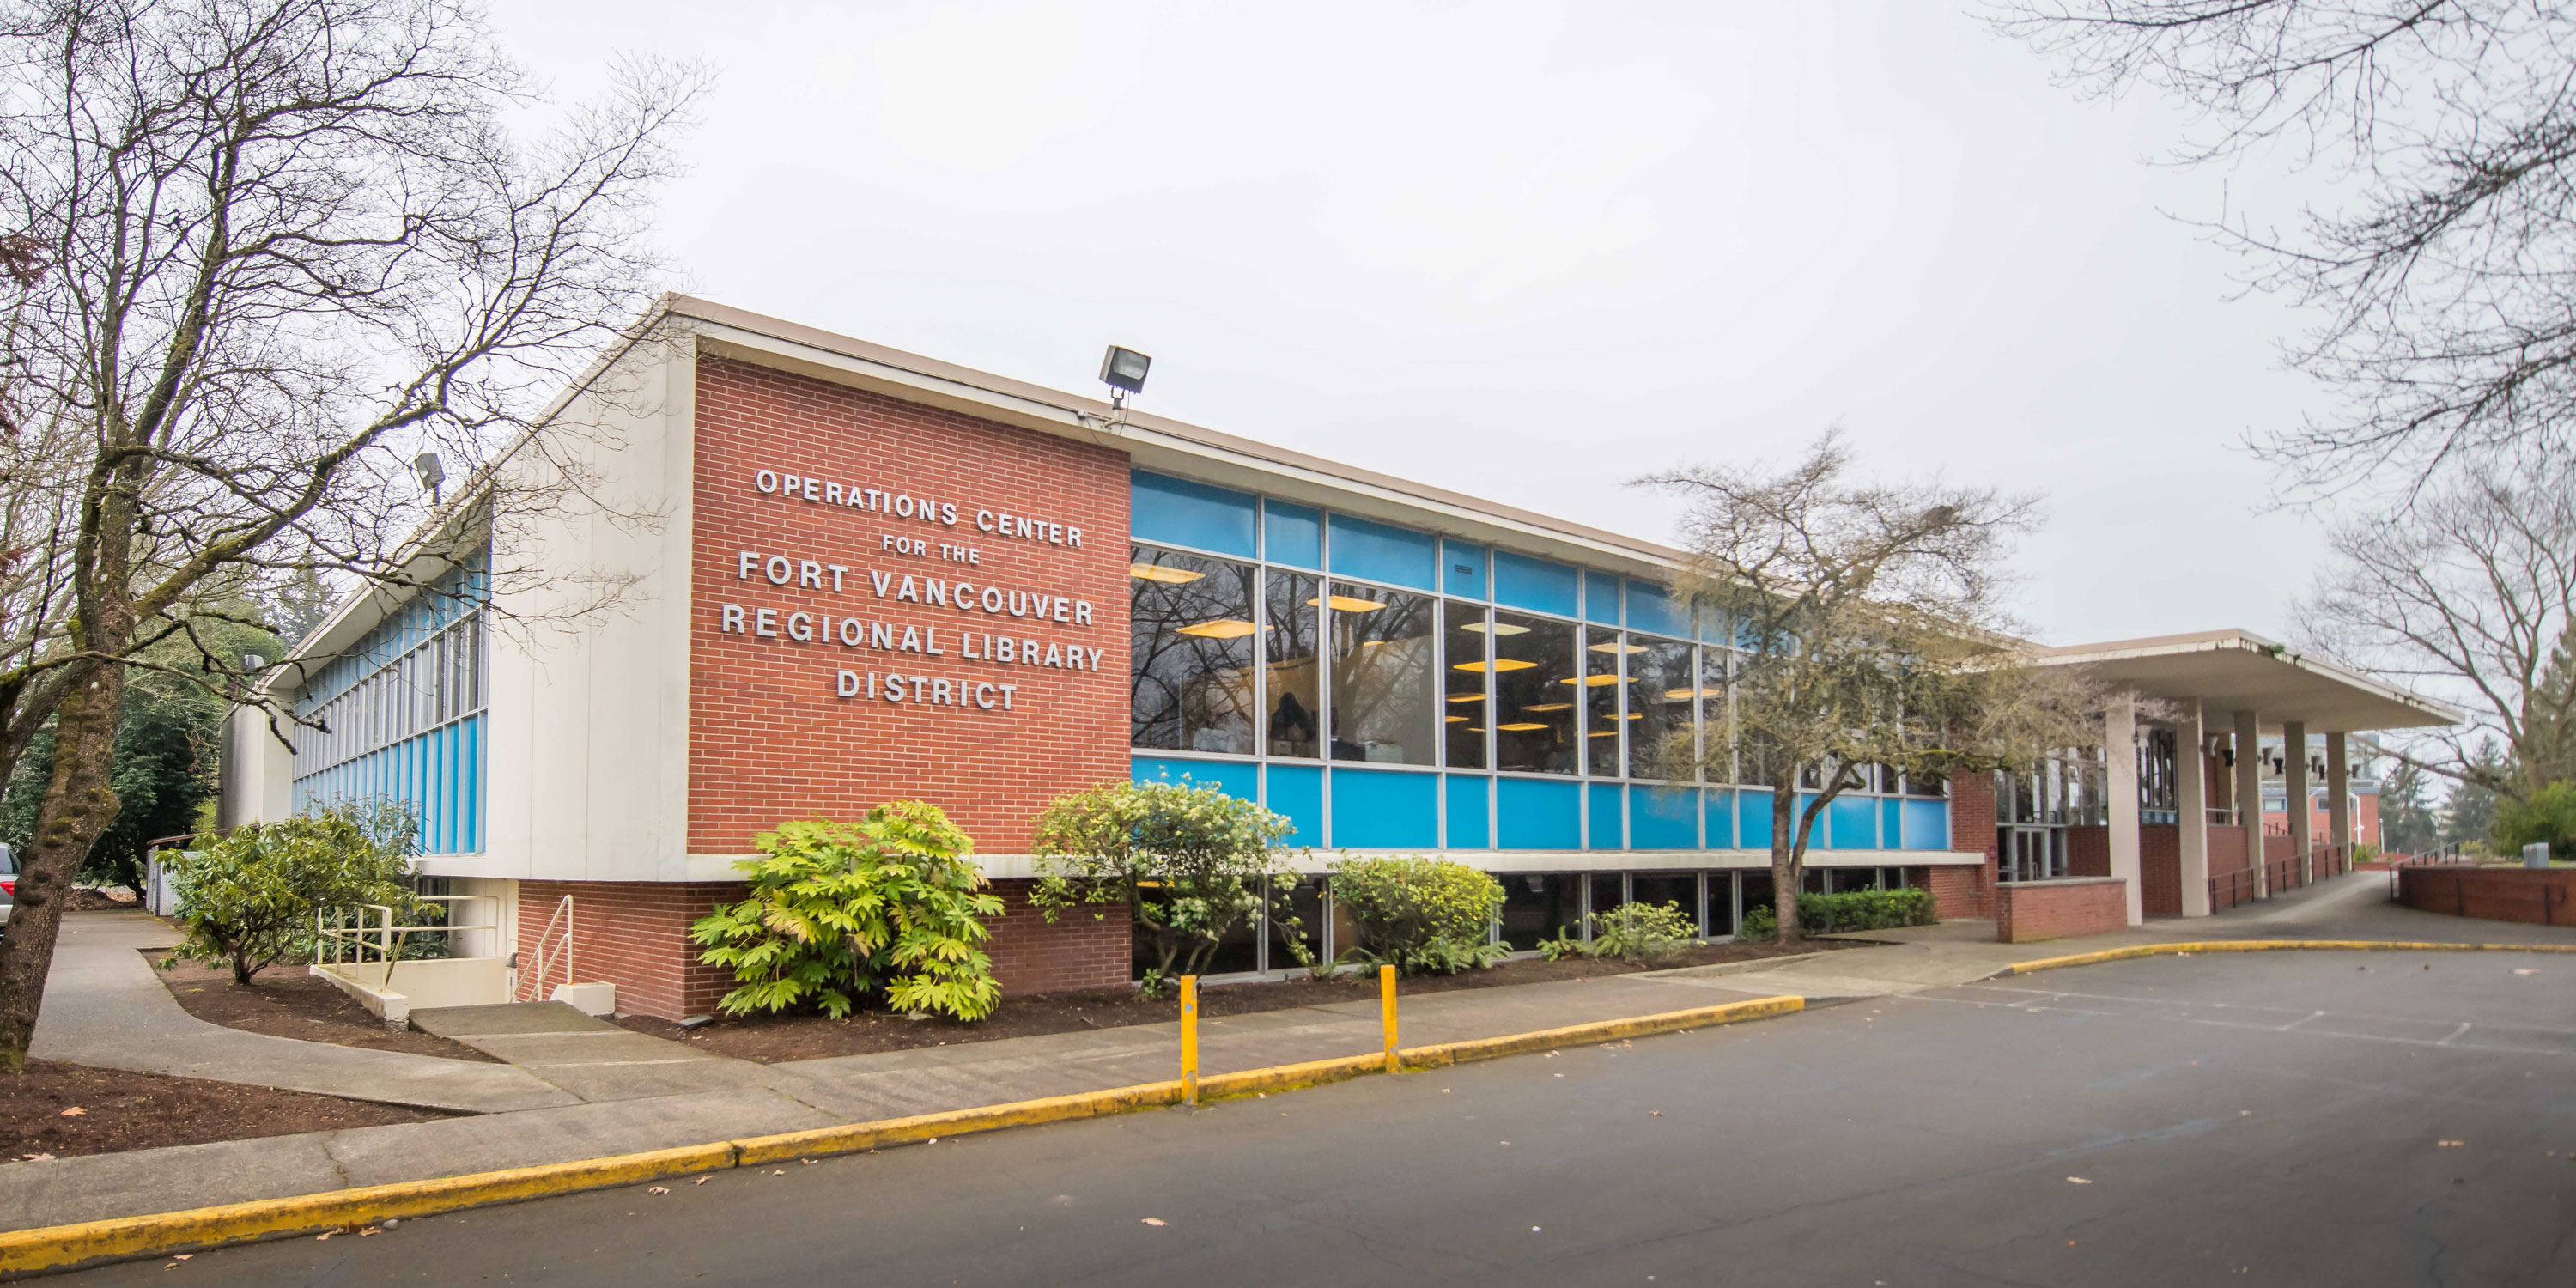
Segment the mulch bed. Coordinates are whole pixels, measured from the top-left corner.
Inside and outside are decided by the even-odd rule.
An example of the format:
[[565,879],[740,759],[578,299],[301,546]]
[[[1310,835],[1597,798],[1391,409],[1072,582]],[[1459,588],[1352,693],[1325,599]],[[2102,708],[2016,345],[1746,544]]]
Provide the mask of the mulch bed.
[[120,887],[114,890],[86,887],[75,887],[64,909],[69,912],[130,911],[140,909],[139,898]]
[[23,1073],[0,1076],[0,1166],[35,1166],[54,1158],[430,1120],[453,1116],[441,1112],[260,1087],[30,1059]]
[[[886,1013],[860,1012],[840,1021],[813,1014],[719,1018],[694,1029],[647,1016],[616,1016],[614,1022],[633,1031],[682,1042],[714,1054],[767,1063],[880,1052],[1177,1020],[1177,1000],[1149,1000],[1133,989],[1007,996],[994,1016],[972,1025],[944,1019],[916,1020]],[[1554,962],[1532,958],[1450,976],[1419,976],[1399,982],[1400,995],[1611,976],[1644,970],[1737,961],[1866,946],[1862,941],[1812,940],[1785,950],[1772,943],[1706,945],[1649,966],[1579,957]],[[1374,975],[1348,974],[1321,980],[1303,977],[1276,983],[1259,982],[1208,988],[1201,992],[1201,1016],[1216,1017],[1374,999],[1379,988]]]
[[[309,974],[304,966],[283,964],[260,971],[248,987],[235,984],[228,969],[183,960],[158,974],[182,1007],[198,1019],[244,1031],[331,1044],[483,1062],[498,1062],[473,1048],[419,1031],[390,1029],[356,1000],[325,979]],[[145,958],[157,966],[167,953],[146,949]]]

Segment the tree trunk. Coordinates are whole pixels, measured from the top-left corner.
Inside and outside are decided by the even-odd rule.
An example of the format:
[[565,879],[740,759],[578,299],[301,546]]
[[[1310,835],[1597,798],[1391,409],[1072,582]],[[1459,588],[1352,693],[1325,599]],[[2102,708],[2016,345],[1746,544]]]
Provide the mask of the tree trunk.
[[97,667],[71,685],[57,710],[55,757],[33,837],[23,858],[16,888],[16,907],[0,945],[0,1072],[22,1070],[38,1016],[63,911],[75,877],[95,841],[112,825],[120,806],[110,784],[125,676],[121,666]]
[[1784,944],[1797,942],[1803,938],[1797,902],[1801,878],[1799,857],[1794,845],[1797,822],[1795,779],[1795,769],[1783,771],[1784,781],[1775,783],[1772,792],[1772,810],[1771,853],[1778,941]]

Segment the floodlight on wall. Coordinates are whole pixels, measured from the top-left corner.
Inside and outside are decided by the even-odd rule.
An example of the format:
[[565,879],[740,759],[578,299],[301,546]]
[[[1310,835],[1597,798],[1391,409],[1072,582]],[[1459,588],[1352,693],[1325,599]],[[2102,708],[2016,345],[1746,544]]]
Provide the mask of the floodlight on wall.
[[1106,349],[1098,379],[1112,387],[1112,408],[1123,408],[1123,401],[1128,394],[1141,392],[1152,363],[1151,356],[1113,344]]
[[444,478],[443,467],[440,457],[435,451],[429,451],[418,454],[412,463],[424,489],[428,491],[433,505],[439,504],[441,487]]

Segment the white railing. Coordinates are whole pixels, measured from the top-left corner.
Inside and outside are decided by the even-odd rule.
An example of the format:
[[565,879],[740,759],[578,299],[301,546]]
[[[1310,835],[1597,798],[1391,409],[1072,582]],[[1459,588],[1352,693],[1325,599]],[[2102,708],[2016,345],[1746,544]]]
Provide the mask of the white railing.
[[[363,905],[352,908],[317,909],[315,916],[316,963],[323,965],[363,965],[380,960],[385,968],[385,986],[389,988],[394,966],[401,958],[401,949],[412,934],[427,932],[499,931],[499,897],[486,895],[417,896],[415,902],[449,905],[447,922],[428,925],[396,925],[393,908],[387,905]],[[487,902],[492,907],[492,920],[477,925],[457,922],[455,905],[471,901]]]
[[546,1000],[546,981],[559,962],[564,984],[572,983],[573,898],[568,895],[562,897],[545,930],[537,939],[533,969],[521,969],[512,997],[513,1002]]

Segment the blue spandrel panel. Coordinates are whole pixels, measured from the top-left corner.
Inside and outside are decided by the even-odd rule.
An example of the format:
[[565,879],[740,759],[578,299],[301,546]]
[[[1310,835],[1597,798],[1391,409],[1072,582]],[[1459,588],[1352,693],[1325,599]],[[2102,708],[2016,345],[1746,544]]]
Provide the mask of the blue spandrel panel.
[[1170,543],[1249,558],[1255,555],[1255,500],[1251,495],[1142,471],[1132,471],[1130,533],[1137,540]]
[[1628,629],[1680,638],[1690,638],[1689,610],[1661,587],[1631,580],[1628,584],[1627,620]]
[[1589,826],[1590,848],[1595,851],[1625,849],[1621,800],[1623,793],[1621,785],[1613,783],[1594,783],[1587,786],[1591,796]]
[[1486,567],[1486,552],[1482,547],[1454,541],[1444,541],[1442,546],[1443,558],[1443,589],[1451,596],[1482,600],[1487,596]]
[[1896,798],[1880,798],[1878,805],[1880,849],[1901,849],[1903,800]]
[[1338,574],[1394,585],[1429,590],[1437,587],[1437,543],[1433,536],[1335,513],[1330,519],[1329,569]]
[[1629,789],[1629,819],[1630,847],[1639,850],[1698,849],[1698,809],[1700,789],[1693,787],[1666,788],[1632,785]]
[[1438,778],[1434,773],[1335,768],[1332,772],[1333,845],[1338,848],[1431,850],[1438,846]]
[[1493,553],[1495,603],[1567,617],[1578,616],[1579,576],[1575,568],[1524,556],[1499,549]]
[[1737,794],[1730,789],[1707,789],[1705,795],[1706,846],[1711,849],[1737,849],[1735,813]]
[[1241,799],[1258,802],[1258,766],[1249,762],[1214,761],[1172,757],[1139,757],[1131,757],[1132,778],[1138,783],[1161,782],[1198,787],[1214,787]]
[[1505,777],[1496,780],[1498,849],[1576,850],[1582,847],[1580,785],[1574,782]]
[[1738,833],[1736,848],[1768,851],[1773,843],[1773,826],[1772,797],[1767,793],[1737,793],[1736,810]]
[[1269,562],[1320,570],[1322,566],[1323,516],[1318,510],[1266,498],[1263,502],[1265,557]]
[[1831,822],[1827,848],[1839,850],[1879,849],[1876,826],[1877,811],[1875,798],[1846,796],[1837,796],[1827,807]]
[[1584,577],[1584,616],[1588,621],[1605,625],[1616,625],[1620,623],[1621,578],[1614,575],[1597,572],[1585,572]]
[[1319,847],[1325,845],[1323,790],[1323,769],[1319,766],[1270,764],[1264,770],[1267,788],[1264,803],[1270,810],[1286,817],[1297,830],[1282,843],[1291,847]]
[[1950,848],[1949,802],[1936,799],[1910,799],[1904,802],[1904,825],[1903,848],[1910,850],[1946,850]]
[[1491,849],[1489,810],[1492,779],[1479,775],[1447,775],[1447,849]]

